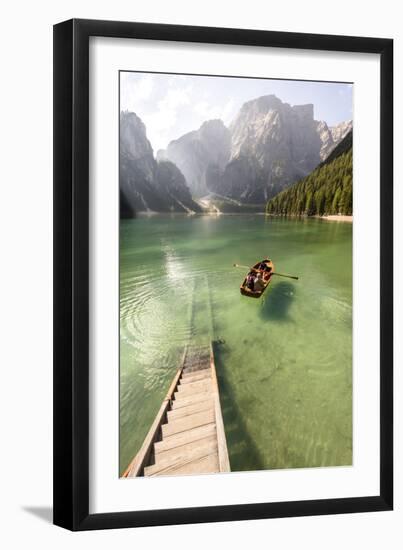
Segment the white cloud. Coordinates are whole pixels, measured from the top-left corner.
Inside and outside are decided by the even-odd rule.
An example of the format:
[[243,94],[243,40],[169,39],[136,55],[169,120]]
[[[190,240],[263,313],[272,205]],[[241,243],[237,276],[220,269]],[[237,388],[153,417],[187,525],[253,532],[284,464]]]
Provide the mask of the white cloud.
[[155,83],[152,75],[126,72],[127,73],[121,73],[121,109],[136,112],[140,103],[141,102],[149,100],[155,88]]
[[158,100],[157,106],[159,111],[168,111],[175,112],[175,114],[179,107],[190,104],[191,90],[191,86],[187,86],[186,88],[175,87],[171,87],[167,92],[165,96],[159,102]]
[[221,117],[224,123],[224,124],[228,126],[236,115],[239,107],[236,102],[232,99],[229,99],[225,104]]
[[171,86],[163,97],[156,104],[156,110],[149,114],[144,116],[144,121],[146,125],[148,137],[155,151],[166,146],[170,140],[169,137],[172,130],[176,127],[178,120],[181,115],[183,108],[189,105],[191,101],[191,85],[184,88]]
[[207,120],[220,119],[227,125],[231,122],[237,111],[237,106],[236,102],[232,98],[226,101],[222,101],[221,104],[215,105],[205,99],[204,99],[196,103],[193,107],[192,107],[195,113],[200,117],[201,123]]
[[193,106],[194,111],[200,118],[204,120],[208,120],[220,118],[221,115],[221,111],[220,107],[211,105],[207,100],[202,100],[198,102]]

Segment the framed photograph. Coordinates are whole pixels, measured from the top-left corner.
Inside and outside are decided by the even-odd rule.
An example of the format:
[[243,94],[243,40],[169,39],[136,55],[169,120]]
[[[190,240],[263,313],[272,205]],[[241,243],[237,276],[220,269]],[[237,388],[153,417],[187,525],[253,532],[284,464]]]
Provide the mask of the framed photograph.
[[72,19],[54,26],[54,524],[73,530],[82,530],[391,510],[393,505],[393,124],[393,41],[385,39]]

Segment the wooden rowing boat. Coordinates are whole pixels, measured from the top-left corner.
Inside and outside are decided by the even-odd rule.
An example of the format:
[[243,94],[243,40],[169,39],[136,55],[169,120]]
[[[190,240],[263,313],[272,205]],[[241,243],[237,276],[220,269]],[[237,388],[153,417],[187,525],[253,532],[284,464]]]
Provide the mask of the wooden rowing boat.
[[249,288],[247,284],[247,275],[244,279],[240,287],[240,291],[243,295],[254,298],[260,298],[268,286],[270,282],[274,272],[274,264],[271,259],[267,259],[263,261],[267,267],[265,271],[258,268],[262,262],[260,261],[253,266],[250,271],[261,274],[261,282],[254,285],[253,289]]

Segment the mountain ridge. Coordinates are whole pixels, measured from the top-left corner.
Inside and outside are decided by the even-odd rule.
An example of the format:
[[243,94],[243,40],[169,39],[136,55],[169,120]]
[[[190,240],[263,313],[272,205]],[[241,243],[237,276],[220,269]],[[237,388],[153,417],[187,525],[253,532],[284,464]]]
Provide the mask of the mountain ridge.
[[235,204],[238,212],[242,205],[255,208],[260,204],[263,211],[268,201],[310,174],[328,159],[334,159],[338,147],[352,128],[352,121],[345,121],[333,126],[314,119],[314,105],[310,103],[292,106],[272,94],[252,99],[244,103],[228,129],[220,119],[206,120],[198,129],[187,133],[170,142],[165,150],[159,150],[155,156],[147,135],[145,124],[136,113],[125,111],[120,114],[120,195],[121,217],[132,217],[139,211],[174,212],[200,212],[206,210],[204,198],[209,196],[210,207],[217,200],[229,210]]
[[[166,158],[175,163],[183,173],[194,196],[199,197],[210,192],[247,203],[258,203],[265,204],[267,200],[302,177],[307,175],[327,157],[352,125],[352,121],[346,121],[334,126],[328,126],[326,122],[314,120],[314,104],[296,105],[292,106],[272,94],[252,99],[242,105],[237,115],[227,129],[222,121],[217,120],[204,122],[199,129],[188,133],[170,142],[165,150],[159,152],[159,158]],[[207,124],[212,128],[220,128],[221,134],[225,135],[225,142],[220,149],[220,139],[211,130],[208,141],[201,138],[202,130]]]
[[200,212],[202,208],[193,199],[187,186],[184,176],[172,162],[166,161],[157,162],[154,156],[152,147],[146,135],[146,128],[142,120],[134,113],[126,111],[120,113],[120,165],[119,176],[120,198],[120,216],[124,218],[133,217],[138,211],[172,212],[185,212],[189,213]]
[[193,196],[198,197],[203,195],[207,192],[206,179],[206,166],[215,166],[219,169],[223,169],[228,161],[230,154],[230,133],[221,120],[213,119],[203,123],[198,130],[191,131],[172,141],[168,145],[167,149],[158,151],[157,159],[166,159],[171,161],[178,166],[185,177]]
[[305,215],[309,216],[316,215],[321,216],[339,214],[351,215],[353,207],[352,184],[352,176],[353,134],[352,129],[336,147],[325,161],[320,164],[313,172],[287,189],[281,192],[268,202],[266,208],[266,213],[278,215],[294,215],[298,216]]

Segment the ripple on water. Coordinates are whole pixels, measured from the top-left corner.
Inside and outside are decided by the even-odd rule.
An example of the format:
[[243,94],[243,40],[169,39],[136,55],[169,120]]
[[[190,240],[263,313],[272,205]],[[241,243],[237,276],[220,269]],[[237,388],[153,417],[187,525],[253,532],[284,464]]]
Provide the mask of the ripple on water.
[[[351,457],[351,290],[348,275],[332,278],[332,269],[322,269],[322,264],[345,265],[344,256],[351,253],[351,228],[339,227],[337,236],[341,245],[332,247],[335,238],[328,224],[275,222],[266,223],[263,218],[235,216],[218,219],[166,220],[157,217],[123,224],[120,285],[121,383],[121,467],[125,466],[140,446],[174,374],[184,347],[190,341],[204,342],[207,337],[223,341],[216,349],[219,381],[230,455],[236,469],[276,468],[346,464]],[[233,262],[251,265],[263,250],[269,250],[279,270],[300,275],[298,283],[280,279],[275,280],[263,301],[249,300],[240,295],[238,287],[245,272],[232,268]],[[206,306],[211,297],[212,311]]]

